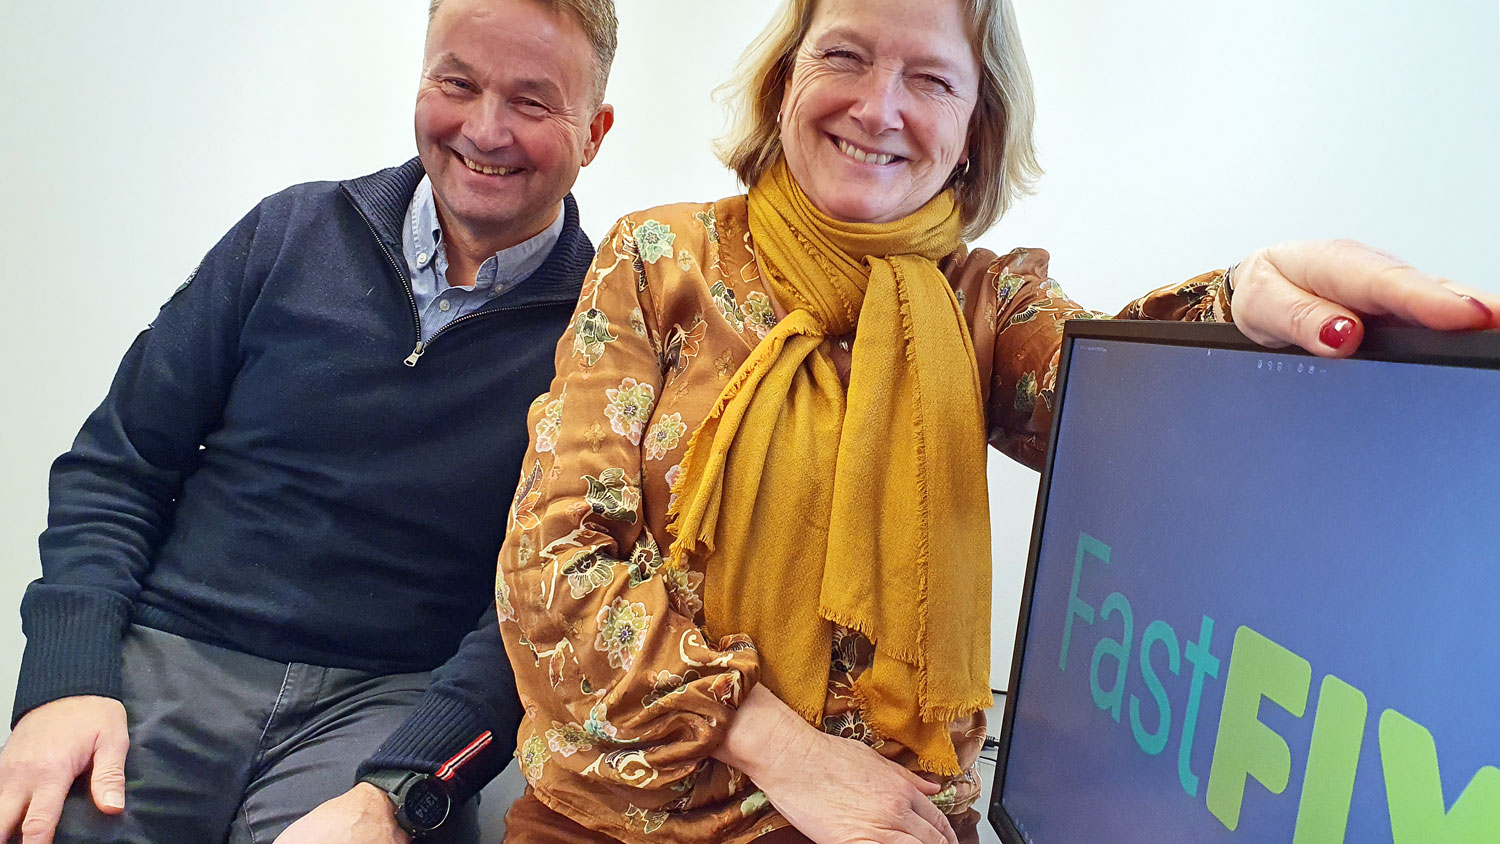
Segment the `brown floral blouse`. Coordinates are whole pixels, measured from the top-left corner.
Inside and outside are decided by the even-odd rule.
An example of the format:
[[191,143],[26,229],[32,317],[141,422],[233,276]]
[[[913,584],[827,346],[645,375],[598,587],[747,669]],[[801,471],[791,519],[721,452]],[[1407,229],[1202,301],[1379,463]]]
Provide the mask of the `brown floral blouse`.
[[[532,435],[499,564],[496,597],[501,625],[525,713],[516,751],[524,774],[541,802],[580,823],[626,842],[739,842],[786,824],[747,777],[710,757],[759,671],[753,643],[703,617],[703,572],[663,569],[671,489],[688,442],[729,378],[776,321],[778,312],[757,267],[744,195],[713,203],[665,206],[623,218],[607,237],[586,280],[574,322],[559,343],[552,389],[533,403],[528,417]],[[1106,317],[1071,302],[1048,276],[1046,251],[1022,248],[998,257],[984,250],[949,257],[941,265],[968,317],[984,386],[990,443],[1034,469],[1044,458],[1064,320]],[[850,687],[872,659],[873,644],[852,631],[835,630],[822,729],[866,744],[910,767],[914,756],[867,725]],[[1128,306],[1121,317],[1184,320],[1228,319],[1222,271],[1154,292]],[[946,813],[962,813],[976,800],[982,787],[974,766],[987,729],[981,712],[950,727],[965,773],[949,781],[934,800]],[[836,363],[849,357],[836,338],[828,340]]]

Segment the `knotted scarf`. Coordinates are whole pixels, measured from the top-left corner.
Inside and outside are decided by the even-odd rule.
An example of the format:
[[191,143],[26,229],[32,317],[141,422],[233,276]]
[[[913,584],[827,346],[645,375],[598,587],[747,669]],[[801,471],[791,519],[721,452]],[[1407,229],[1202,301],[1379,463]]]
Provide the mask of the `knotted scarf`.
[[[678,482],[669,566],[685,567],[698,560],[706,570],[705,614],[714,635],[748,632],[760,653],[762,682],[808,721],[820,725],[828,685],[834,623],[859,632],[875,643],[874,660],[853,686],[870,727],[917,753],[920,768],[950,777],[961,772],[947,724],[989,706],[990,548],[986,479],[986,444],[979,379],[972,342],[956,296],[935,262],[958,248],[961,224],[953,194],[946,190],[908,218],[881,224],[843,224],[816,209],[781,161],[749,191],[750,231],[770,288],[788,314],[766,335],[728,384],[691,441]],[[857,330],[847,393],[829,355],[830,339]],[[847,671],[848,651],[833,660]]]

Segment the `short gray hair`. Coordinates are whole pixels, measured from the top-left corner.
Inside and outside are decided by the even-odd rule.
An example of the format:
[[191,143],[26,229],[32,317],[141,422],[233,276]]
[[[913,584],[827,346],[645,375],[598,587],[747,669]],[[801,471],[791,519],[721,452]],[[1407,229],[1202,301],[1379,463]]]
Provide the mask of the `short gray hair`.
[[[618,21],[613,0],[533,0],[551,11],[566,13],[578,23],[592,45],[595,62],[595,104],[603,101],[608,79],[618,44]],[[440,7],[443,0],[429,0],[429,27]]]
[[[973,239],[991,227],[1020,196],[1030,193],[1041,172],[1033,145],[1034,101],[1033,86],[1010,0],[964,0],[963,4],[981,74],[978,99],[970,124],[970,156],[965,175],[954,182],[966,239]],[[778,118],[785,88],[792,75],[797,51],[810,29],[817,0],[787,0],[770,23],[745,52],[736,75],[720,90],[731,111],[731,127],[718,146],[721,161],[734,170],[746,187],[754,185],[782,154]]]

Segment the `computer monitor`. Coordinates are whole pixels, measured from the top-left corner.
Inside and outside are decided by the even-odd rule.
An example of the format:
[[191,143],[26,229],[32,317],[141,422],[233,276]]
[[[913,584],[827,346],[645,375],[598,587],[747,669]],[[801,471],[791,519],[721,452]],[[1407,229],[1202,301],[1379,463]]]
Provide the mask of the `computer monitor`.
[[1245,844],[1500,843],[1500,434],[1500,333],[1442,334],[1411,329],[1370,330],[1358,359],[1334,360],[1258,348],[1229,326],[1097,321],[1067,324],[1051,456],[1042,480],[989,817],[1006,844]]

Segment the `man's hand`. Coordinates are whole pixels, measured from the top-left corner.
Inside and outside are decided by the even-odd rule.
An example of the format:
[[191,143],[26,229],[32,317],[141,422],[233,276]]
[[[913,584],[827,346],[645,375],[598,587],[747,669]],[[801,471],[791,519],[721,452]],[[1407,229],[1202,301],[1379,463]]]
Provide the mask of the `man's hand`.
[[38,707],[23,716],[0,752],[0,840],[9,841],[19,828],[22,844],[51,844],[67,795],[75,779],[92,765],[91,791],[94,804],[105,814],[120,814],[125,806],[125,782],[124,767],[128,746],[126,710],[117,699],[94,696],[81,696],[58,699]]
[[344,794],[325,802],[290,826],[275,840],[275,844],[409,844],[410,838],[395,821],[393,804],[384,791],[368,783],[360,783]]

